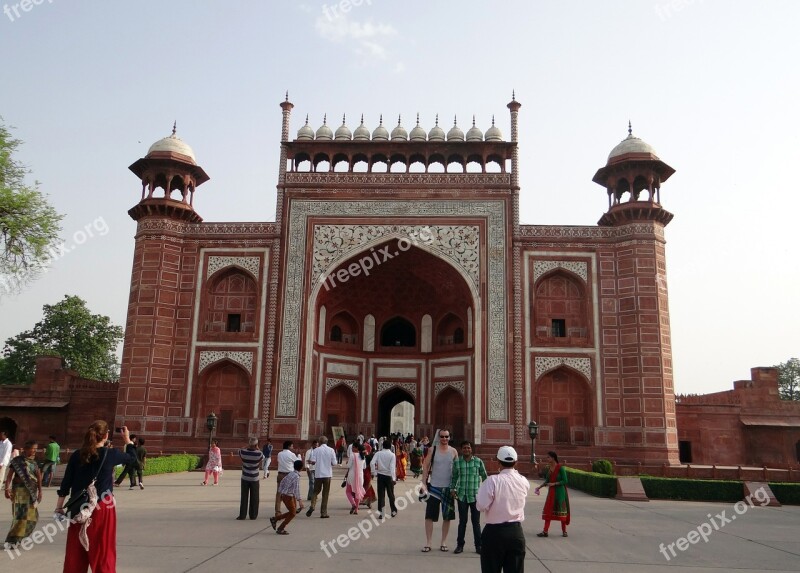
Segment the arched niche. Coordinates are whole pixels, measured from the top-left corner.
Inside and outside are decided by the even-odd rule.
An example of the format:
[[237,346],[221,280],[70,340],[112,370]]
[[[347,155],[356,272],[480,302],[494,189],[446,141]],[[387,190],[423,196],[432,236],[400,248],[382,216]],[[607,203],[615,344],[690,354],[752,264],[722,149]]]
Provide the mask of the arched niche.
[[435,336],[436,346],[437,350],[445,350],[458,348],[462,348],[466,346],[466,338],[464,321],[451,311],[442,316],[437,324]]
[[356,436],[358,426],[357,409],[357,397],[353,390],[344,384],[340,384],[330,389],[325,395],[323,411],[323,419],[325,423],[325,431],[327,435],[332,435],[332,426],[343,426],[345,433],[349,436]]
[[417,336],[416,329],[410,321],[400,316],[396,316],[388,320],[382,325],[380,339],[380,345],[383,347],[417,347]]
[[200,379],[200,388],[196,412],[196,428],[198,432],[205,432],[205,420],[207,415],[213,411],[216,415],[218,420],[216,434],[221,437],[239,437],[246,438],[249,434],[249,421],[253,406],[251,402],[251,375],[237,364],[226,359],[207,367],[203,372]]
[[440,429],[446,429],[450,431],[451,439],[451,444],[457,444],[466,434],[466,408],[463,394],[451,386],[447,386],[435,397],[433,410],[434,427]]
[[587,344],[590,339],[588,289],[581,279],[568,271],[558,268],[544,275],[535,284],[533,299],[533,334],[538,343],[563,344],[568,341]]
[[562,366],[542,375],[535,385],[533,415],[540,425],[540,439],[543,443],[557,445],[590,445],[593,440],[593,393],[588,382],[582,374],[566,366]]
[[331,344],[335,343],[353,346],[357,345],[359,341],[359,325],[353,315],[346,311],[341,311],[331,317],[328,330],[329,334],[328,340]]
[[210,277],[206,285],[204,316],[204,333],[217,335],[224,334],[234,335],[238,333],[252,334],[256,332],[256,321],[258,306],[258,291],[257,282],[250,273],[236,266],[222,269]]

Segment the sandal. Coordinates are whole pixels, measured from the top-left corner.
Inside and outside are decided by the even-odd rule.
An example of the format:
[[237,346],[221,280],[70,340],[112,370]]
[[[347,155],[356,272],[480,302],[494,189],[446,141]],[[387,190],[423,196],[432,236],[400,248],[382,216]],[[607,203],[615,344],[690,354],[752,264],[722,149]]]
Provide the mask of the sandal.
[[441,545],[440,547],[440,551],[444,552],[448,552],[449,550],[447,545]]
[[279,529],[276,532],[277,534],[282,535],[288,535],[289,533],[288,531]]
[[431,551],[431,547],[429,546],[424,546],[421,551],[424,552],[429,552]]

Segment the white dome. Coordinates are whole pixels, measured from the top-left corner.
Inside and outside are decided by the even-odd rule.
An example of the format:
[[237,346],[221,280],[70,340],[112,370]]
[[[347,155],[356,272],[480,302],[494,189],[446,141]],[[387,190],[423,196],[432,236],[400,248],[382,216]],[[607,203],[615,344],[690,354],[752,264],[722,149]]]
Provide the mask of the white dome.
[[608,157],[609,161],[616,157],[631,153],[644,154],[649,154],[657,158],[657,155],[654,148],[639,138],[630,134],[625,139],[612,149]]
[[333,133],[331,129],[327,125],[327,118],[326,113],[324,117],[323,125],[319,127],[316,133],[315,138],[318,140],[333,140]]
[[398,125],[392,130],[391,135],[391,141],[403,140],[403,141],[408,139],[408,134],[404,127],[402,127],[401,122],[401,118],[402,117],[398,116]]
[[363,113],[361,117],[361,122],[359,126],[355,129],[353,139],[356,140],[370,140],[370,132],[368,128],[364,124]]
[[464,141],[464,134],[462,130],[457,126],[457,118],[454,118],[454,124],[452,128],[448,131],[447,136],[447,141]]
[[493,115],[492,120],[492,126],[486,131],[485,136],[485,141],[502,141],[502,134],[499,128],[495,127],[495,120]]
[[373,131],[372,136],[372,140],[389,140],[389,133],[387,129],[383,126],[382,121],[382,116],[381,114],[379,126]]
[[352,139],[352,133],[346,125],[346,119],[343,114],[343,122],[341,126],[336,130],[335,135],[335,140],[348,140]]
[[306,121],[305,125],[300,128],[297,133],[296,140],[314,140],[314,130],[310,126],[308,120],[308,115],[306,115]]
[[438,122],[438,113],[436,116],[435,126],[431,130],[428,135],[428,141],[445,141],[445,133],[442,128],[439,127]]
[[161,139],[152,144],[148,150],[147,156],[148,155],[154,152],[170,152],[180,154],[188,157],[192,162],[196,164],[196,160],[195,155],[191,147],[182,140],[176,135],[176,126],[173,126],[173,131],[171,135]]
[[426,131],[419,124],[419,114],[417,114],[417,120],[416,125],[411,131],[408,138],[412,141],[426,141],[427,137]]
[[475,126],[475,119],[473,115],[473,120],[472,127],[467,131],[466,136],[466,141],[483,141],[483,134],[481,130]]

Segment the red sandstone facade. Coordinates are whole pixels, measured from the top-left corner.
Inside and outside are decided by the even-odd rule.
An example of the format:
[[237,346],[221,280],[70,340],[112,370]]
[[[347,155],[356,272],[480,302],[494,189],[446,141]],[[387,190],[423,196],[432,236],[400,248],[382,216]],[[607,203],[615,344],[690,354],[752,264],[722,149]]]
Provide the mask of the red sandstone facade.
[[773,367],[751,368],[751,380],[735,381],[733,390],[703,395],[678,396],[676,402],[681,462],[708,465],[741,465],[776,468],[796,467],[800,459],[800,402],[780,400],[778,389],[778,370]]
[[41,448],[47,445],[49,435],[55,435],[63,448],[75,448],[81,445],[87,428],[96,419],[113,420],[117,398],[118,386],[112,383],[81,378],[73,371],[65,369],[61,357],[41,356],[36,361],[34,384],[24,386],[0,385],[0,429],[5,429],[16,448],[31,439],[38,440]]
[[174,135],[159,141],[130,168],[142,181],[142,200],[128,212],[138,225],[116,421],[145,436],[156,449],[204,451],[208,438],[204,420],[212,410],[219,419],[218,435],[225,445],[239,445],[250,435],[303,439],[342,424],[348,433],[386,434],[391,407],[405,400],[415,405],[415,433],[428,434],[441,425],[485,448],[511,443],[529,452],[528,420],[536,419],[541,429],[536,451],[555,449],[566,455],[667,463],[678,461],[666,279],[664,227],[673,216],[660,205],[660,186],[673,172],[647,144],[629,134],[593,178],[606,189],[610,203],[597,226],[524,225],[519,222],[518,102],[511,101],[511,139],[506,142],[494,124],[485,134],[474,127],[465,134],[455,126],[446,134],[437,124],[431,131],[377,128],[372,134],[362,124],[353,133],[343,124],[335,133],[325,124],[315,132],[306,123],[292,141],[288,135],[292,103],[284,101],[276,222],[258,223],[204,223],[193,207],[193,193],[207,178],[189,147]]

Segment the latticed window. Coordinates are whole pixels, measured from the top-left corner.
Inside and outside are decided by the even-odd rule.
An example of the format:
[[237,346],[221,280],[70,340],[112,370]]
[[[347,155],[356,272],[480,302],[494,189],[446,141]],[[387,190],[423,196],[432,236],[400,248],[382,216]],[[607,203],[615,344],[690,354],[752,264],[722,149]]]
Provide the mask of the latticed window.
[[555,431],[554,442],[557,443],[570,443],[570,434],[568,422],[568,417],[557,417],[555,420],[555,424],[554,433]]

